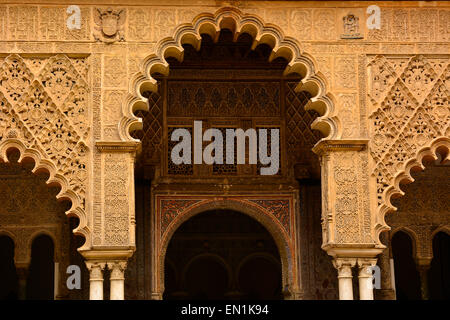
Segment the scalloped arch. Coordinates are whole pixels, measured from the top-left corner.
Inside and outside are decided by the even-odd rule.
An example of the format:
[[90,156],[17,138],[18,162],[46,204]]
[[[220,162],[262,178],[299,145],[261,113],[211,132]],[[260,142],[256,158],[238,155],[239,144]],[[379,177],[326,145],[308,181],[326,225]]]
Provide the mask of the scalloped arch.
[[391,201],[392,197],[401,196],[405,194],[400,188],[400,184],[404,182],[414,182],[414,179],[411,175],[411,170],[416,169],[424,170],[423,160],[426,158],[436,160],[438,159],[437,154],[439,153],[443,155],[441,161],[442,163],[450,161],[450,138],[446,137],[441,137],[433,140],[426,146],[417,151],[416,156],[405,162],[400,171],[395,176],[392,183],[386,189],[383,194],[382,204],[378,207],[376,219],[375,234],[377,241],[381,241],[379,239],[381,232],[390,230],[390,228],[385,221],[385,214],[392,212],[397,211],[396,207],[392,205]]
[[171,56],[182,62],[184,53],[183,44],[190,44],[199,51],[201,44],[201,34],[207,34],[217,42],[220,30],[229,28],[234,34],[235,40],[241,33],[247,33],[253,37],[252,49],[261,44],[266,44],[273,48],[268,61],[281,57],[285,58],[289,62],[283,74],[299,73],[302,78],[295,90],[309,92],[312,97],[306,108],[308,110],[316,110],[320,116],[315,119],[311,127],[322,132],[324,139],[334,139],[339,138],[339,123],[335,115],[335,98],[327,89],[328,83],[323,74],[317,71],[315,58],[303,51],[298,41],[291,37],[285,36],[280,28],[272,24],[266,24],[256,15],[245,14],[234,8],[221,8],[215,14],[207,13],[200,14],[194,18],[192,22],[179,25],[175,30],[173,37],[166,37],[157,43],[155,52],[149,55],[141,62],[140,71],[131,76],[128,95],[124,99],[122,107],[123,116],[119,123],[119,134],[122,141],[140,141],[130,136],[131,131],[142,130],[142,119],[133,114],[139,110],[148,111],[147,99],[142,96],[143,92],[157,90],[157,80],[151,76],[157,72],[167,76],[169,71],[169,65],[166,59]]
[[58,185],[61,189],[56,198],[59,200],[67,200],[71,201],[71,208],[66,211],[66,215],[76,217],[79,219],[79,226],[73,230],[73,234],[83,236],[85,239],[85,243],[80,249],[88,246],[90,237],[89,229],[87,226],[87,218],[84,209],[82,208],[80,199],[75,192],[71,189],[67,180],[63,175],[57,172],[57,169],[53,162],[45,157],[38,149],[28,148],[19,139],[8,139],[0,143],[0,161],[7,163],[9,162],[7,155],[9,150],[13,149],[17,149],[20,154],[18,161],[20,163],[25,159],[32,159],[34,163],[32,173],[36,173],[41,171],[45,171],[50,175],[46,182],[47,185]]

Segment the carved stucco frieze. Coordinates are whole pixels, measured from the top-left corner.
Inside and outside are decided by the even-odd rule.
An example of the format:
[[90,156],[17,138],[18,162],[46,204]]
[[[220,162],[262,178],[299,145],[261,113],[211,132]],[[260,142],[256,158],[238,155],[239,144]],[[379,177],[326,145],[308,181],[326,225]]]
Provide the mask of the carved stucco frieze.
[[100,187],[98,200],[100,212],[94,216],[94,224],[100,232],[94,236],[94,246],[113,247],[135,247],[134,191],[133,168],[134,154],[137,145],[135,143],[129,144],[121,144],[105,142],[96,142],[96,151],[101,159],[100,172],[96,173],[95,182]]

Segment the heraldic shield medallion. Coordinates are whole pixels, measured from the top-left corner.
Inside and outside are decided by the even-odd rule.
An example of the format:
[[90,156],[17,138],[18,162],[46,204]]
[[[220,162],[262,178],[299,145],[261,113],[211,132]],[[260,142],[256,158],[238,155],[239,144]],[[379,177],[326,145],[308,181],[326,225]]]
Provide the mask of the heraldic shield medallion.
[[101,41],[105,42],[110,43],[117,41],[124,41],[123,27],[125,20],[125,10],[113,10],[112,8],[108,8],[105,10],[99,9],[97,8],[94,18],[96,24],[94,33],[94,37],[97,41]]

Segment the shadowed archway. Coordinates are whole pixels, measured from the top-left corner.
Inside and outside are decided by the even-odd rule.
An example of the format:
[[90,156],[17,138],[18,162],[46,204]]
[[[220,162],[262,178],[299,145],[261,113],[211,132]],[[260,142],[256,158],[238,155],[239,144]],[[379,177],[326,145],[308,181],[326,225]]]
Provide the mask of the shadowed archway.
[[[282,299],[281,274],[281,262],[277,247],[271,235],[260,223],[248,216],[236,211],[225,209],[217,209],[200,213],[183,223],[175,232],[170,240],[166,255],[165,280],[167,285],[164,294],[164,299],[228,299],[232,300],[241,299]],[[176,273],[183,275],[181,279],[175,283],[170,277]],[[169,259],[172,263],[168,264]]]

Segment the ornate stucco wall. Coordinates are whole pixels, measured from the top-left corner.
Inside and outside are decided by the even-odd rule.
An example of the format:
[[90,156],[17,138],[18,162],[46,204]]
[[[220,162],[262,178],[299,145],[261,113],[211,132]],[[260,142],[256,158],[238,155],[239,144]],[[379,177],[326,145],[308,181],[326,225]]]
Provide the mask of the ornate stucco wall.
[[[58,198],[71,200],[73,206],[66,212],[81,219],[76,231],[87,239],[81,250],[87,259],[95,261],[114,261],[128,258],[135,248],[134,185],[134,157],[139,144],[128,132],[142,126],[134,111],[148,108],[142,91],[156,91],[155,71],[166,75],[169,67],[165,57],[183,58],[182,44],[200,45],[200,33],[208,33],[214,37],[221,28],[231,29],[234,33],[247,32],[259,43],[266,43],[274,49],[271,58],[283,57],[290,61],[285,73],[298,72],[304,77],[296,89],[308,91],[313,97],[306,107],[320,114],[312,126],[326,137],[312,149],[321,157],[323,247],[331,256],[355,259],[375,257],[382,249],[378,234],[388,229],[383,215],[395,209],[389,202],[392,194],[402,194],[398,183],[408,179],[411,167],[421,167],[420,160],[449,148],[450,109],[448,100],[450,87],[450,5],[445,2],[372,2],[381,8],[381,29],[367,30],[367,2],[251,1],[206,1],[198,2],[168,1],[163,5],[158,1],[122,1],[113,5],[99,0],[81,2],[81,29],[69,30],[65,23],[72,14],[67,12],[68,3],[49,1],[44,5],[37,1],[5,1],[0,7],[0,116],[0,153],[5,162],[7,149],[14,148],[21,152],[21,159],[33,159],[37,167],[50,173],[49,182],[62,186]],[[349,20],[349,15],[356,16],[359,20]]]

